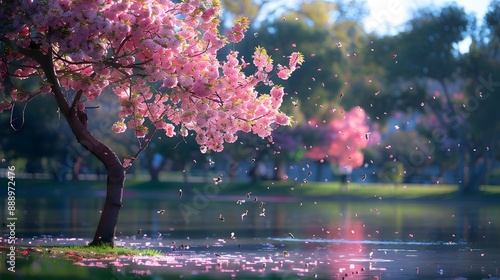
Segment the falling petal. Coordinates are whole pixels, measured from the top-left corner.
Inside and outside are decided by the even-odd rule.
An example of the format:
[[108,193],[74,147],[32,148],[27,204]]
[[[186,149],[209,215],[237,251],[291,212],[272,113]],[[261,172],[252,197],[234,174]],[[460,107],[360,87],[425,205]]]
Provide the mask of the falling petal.
[[201,146],[200,147],[200,152],[203,154],[205,154],[208,150],[207,146],[203,145]]
[[222,183],[223,174],[220,174],[219,177],[215,178],[213,178],[214,182],[216,185],[220,183],[221,181]]
[[260,214],[259,215],[259,216],[264,217],[265,215],[265,208],[262,208],[262,210]]
[[248,215],[248,210],[245,210],[245,212],[241,214],[241,219],[244,220],[244,217]]
[[237,200],[236,204],[240,205],[246,202],[245,200]]

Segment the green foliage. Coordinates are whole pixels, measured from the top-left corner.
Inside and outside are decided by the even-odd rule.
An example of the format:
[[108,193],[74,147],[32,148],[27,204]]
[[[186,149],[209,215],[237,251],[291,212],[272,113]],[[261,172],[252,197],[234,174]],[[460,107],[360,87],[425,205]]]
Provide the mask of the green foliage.
[[382,166],[379,170],[377,174],[378,177],[381,182],[386,183],[397,184],[401,184],[404,180],[404,165],[399,162],[395,162],[389,161],[385,163]]
[[495,53],[493,54],[497,54],[500,47],[500,1],[496,0],[492,0],[489,6],[487,14],[485,16],[485,26],[489,32],[489,36],[485,36],[491,40],[489,43],[494,49]]
[[424,120],[418,131],[427,136],[436,148],[432,152],[433,159],[439,161],[442,167],[457,168],[463,189],[477,191],[481,180],[485,177],[486,164],[499,157],[498,148],[498,136],[500,129],[497,121],[500,117],[496,104],[500,102],[499,95],[494,93],[500,85],[498,51],[498,37],[496,31],[498,27],[498,9],[500,5],[498,1],[493,1],[485,18],[485,24],[482,28],[482,36],[474,35],[469,53],[460,54],[456,47],[465,37],[473,32],[474,19],[455,4],[449,4],[438,9],[426,8],[418,10],[407,24],[406,29],[395,35],[388,35],[374,39],[373,49],[377,54],[371,58],[385,69],[385,73],[379,77],[383,78],[384,88],[388,93],[379,95],[384,108],[389,101],[392,105],[385,108],[389,112],[405,112],[409,114],[421,115]]
[[[464,91],[463,107],[459,109],[460,115],[464,117],[469,125],[465,127],[473,142],[486,146],[496,152],[495,158],[500,157],[498,136],[500,133],[500,123],[494,120],[500,120],[500,110],[498,110],[498,104],[500,104],[500,70],[500,25],[498,20],[500,19],[500,1],[492,1],[489,10],[485,16],[485,25],[482,27],[487,35],[480,38],[475,38],[469,52],[463,57],[462,62],[463,74],[469,79]],[[483,153],[483,148],[478,152]]]
[[[407,24],[405,30],[395,35],[388,35],[373,39],[373,43],[369,49],[374,51],[368,58],[385,70],[377,76],[384,83],[378,98],[372,96],[368,102],[372,104],[379,104],[378,116],[382,115],[379,110],[409,112],[424,112],[432,109],[436,113],[443,113],[433,98],[435,89],[428,88],[433,82],[444,87],[446,82],[456,80],[460,72],[461,58],[455,48],[458,43],[464,39],[470,29],[470,24],[474,21],[464,12],[463,8],[450,4],[439,9],[425,8],[418,10]],[[444,94],[448,97],[449,93],[445,87]]]
[[411,79],[427,77],[439,80],[450,79],[452,74],[456,72],[458,64],[458,56],[455,47],[457,43],[463,40],[469,30],[469,26],[472,21],[469,16],[465,13],[463,8],[452,4],[437,10],[430,8],[424,8],[416,12],[413,18],[408,22],[406,30],[394,36],[385,36],[376,41],[374,45],[378,53],[378,61],[384,65],[388,71],[388,78],[394,80],[398,78]]
[[[252,20],[258,15],[260,8],[259,6],[253,4],[253,0],[245,0],[235,1],[227,0],[223,0],[221,1],[224,11],[228,12],[233,15],[238,15],[245,16],[251,20]],[[234,16],[235,19],[238,16]]]
[[[289,80],[281,82],[287,88],[293,89],[286,98],[293,102],[284,102],[284,111],[293,115],[299,123],[312,117],[316,117],[328,119],[332,117],[331,110],[341,103],[344,108],[349,109],[357,105],[359,91],[374,93],[376,86],[364,70],[372,69],[372,64],[365,66],[357,55],[363,46],[368,43],[368,39],[359,21],[348,17],[344,8],[346,3],[339,1],[329,2],[314,1],[301,3],[297,9],[284,12],[283,16],[272,20],[261,22],[257,29],[251,30],[255,35],[244,38],[245,42],[239,46],[239,52],[247,60],[251,59],[251,54],[256,46],[261,46],[275,51],[270,52],[275,62],[283,64],[287,61],[284,56],[288,52],[298,50],[305,55],[306,61]],[[358,7],[359,3],[353,1],[352,5]],[[362,17],[363,12],[357,16]]]
[[[26,171],[31,172],[40,172],[42,168],[42,158],[51,157],[59,152],[64,145],[65,137],[59,132],[60,124],[58,121],[59,117],[56,104],[49,96],[40,96],[28,102],[15,104],[11,117],[8,113],[0,114],[0,131],[2,131],[2,135],[9,135],[9,137],[2,137],[0,140],[0,147],[5,157],[12,159],[23,159],[26,163],[24,166]],[[36,144],[32,140],[36,138]]]

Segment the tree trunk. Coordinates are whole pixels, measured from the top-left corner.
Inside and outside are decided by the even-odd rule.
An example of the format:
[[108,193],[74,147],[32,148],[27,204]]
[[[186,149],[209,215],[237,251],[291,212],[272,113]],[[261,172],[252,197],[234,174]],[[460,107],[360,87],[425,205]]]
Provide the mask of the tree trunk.
[[445,81],[441,80],[441,84],[443,87],[447,102],[446,102],[449,110],[453,115],[453,119],[457,121],[457,123],[447,124],[454,130],[456,130],[459,136],[462,151],[458,150],[459,192],[463,194],[469,194],[478,193],[480,190],[480,186],[483,181],[486,174],[486,166],[489,152],[485,154],[484,162],[478,165],[476,151],[473,151],[474,143],[465,134],[464,130],[465,122],[464,118],[467,118],[469,114],[465,115],[460,115],[454,108]]
[[233,159],[231,155],[228,155],[230,156],[226,159],[228,163],[227,166],[228,172],[228,176],[230,180],[234,180],[236,177],[238,173],[239,168],[239,163],[235,160]]
[[78,156],[77,155],[73,164],[72,176],[72,180],[77,181],[79,180],[79,177],[81,168],[81,164],[83,161],[83,157],[79,155]]
[[159,180],[160,169],[155,167],[150,166],[148,169],[148,172],[150,176],[150,181],[153,182],[158,182]]
[[63,92],[54,68],[52,50],[50,47],[45,55],[38,51],[26,50],[22,51],[26,55],[38,61],[45,74],[47,80],[51,85],[52,89],[52,93],[57,103],[61,113],[67,121],[78,142],[100,160],[106,168],[107,172],[107,186],[106,199],[99,223],[93,240],[89,245],[96,245],[105,244],[113,246],[117,223],[118,223],[119,211],[122,206],[123,191],[125,178],[125,169],[117,156],[112,149],[95,138],[89,131],[87,125],[85,112],[78,110],[76,105],[80,100],[83,93],[79,91],[70,105]]
[[114,239],[118,222],[119,212],[122,206],[123,191],[125,179],[125,171],[120,162],[117,163],[112,161],[107,164],[105,163],[107,171],[107,187],[105,203],[93,241],[88,245],[99,245],[104,244],[114,246]]
[[459,158],[459,170],[462,174],[459,177],[459,189],[460,193],[465,194],[471,194],[480,192],[480,187],[486,175],[488,160],[487,162],[487,158],[481,163],[477,165],[476,158],[474,152],[470,152],[467,156],[462,154]]
[[281,158],[279,156],[275,156],[275,166],[273,174],[273,180],[279,181],[284,179],[282,178],[284,178],[286,174],[285,167],[285,161]]
[[159,180],[159,178],[160,170],[156,168],[152,168],[148,169],[150,176],[150,181],[153,182],[158,182]]
[[150,181],[154,182],[158,182],[159,180],[159,176],[160,172],[163,168],[166,162],[166,158],[164,156],[162,159],[159,165],[160,166],[155,166],[154,163],[154,153],[150,154],[146,157],[146,165],[148,172],[150,176]]

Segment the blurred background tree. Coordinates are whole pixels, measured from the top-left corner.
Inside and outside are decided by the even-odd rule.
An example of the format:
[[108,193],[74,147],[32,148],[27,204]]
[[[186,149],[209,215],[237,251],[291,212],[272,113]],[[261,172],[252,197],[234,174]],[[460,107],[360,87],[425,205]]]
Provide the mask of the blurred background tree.
[[[380,99],[392,100],[394,105],[385,109],[391,112],[402,112],[412,115],[432,115],[434,122],[420,124],[420,133],[428,136],[436,148],[432,152],[432,156],[438,151],[448,151],[447,157],[454,157],[453,161],[445,160],[442,154],[434,158],[447,163],[448,168],[456,170],[457,183],[461,192],[477,192],[486,175],[488,167],[492,165],[498,140],[498,121],[500,117],[493,105],[499,96],[490,94],[498,84],[498,56],[494,53],[498,34],[495,30],[498,26],[498,1],[493,1],[485,18],[485,24],[481,33],[490,35],[483,39],[475,38],[468,53],[462,54],[457,50],[457,45],[467,36],[473,33],[475,20],[455,4],[446,5],[439,9],[425,8],[417,11],[407,25],[406,29],[395,35],[388,35],[374,39],[373,48],[377,51],[372,57],[377,64],[382,65],[385,71],[380,77],[385,83],[388,94],[379,95]],[[494,120],[493,127],[487,120]],[[482,87],[483,94],[478,91]]]
[[[56,121],[59,118],[56,104],[42,99],[48,99],[50,98],[36,98],[28,103],[15,106],[12,114],[0,114],[0,130],[2,135],[9,135],[9,137],[2,137],[0,140],[0,146],[5,156],[17,160],[18,168],[28,173],[39,173],[48,168],[48,159],[59,152],[60,147],[67,141],[64,135],[60,133],[60,122]],[[49,105],[41,106],[39,104],[48,104]]]

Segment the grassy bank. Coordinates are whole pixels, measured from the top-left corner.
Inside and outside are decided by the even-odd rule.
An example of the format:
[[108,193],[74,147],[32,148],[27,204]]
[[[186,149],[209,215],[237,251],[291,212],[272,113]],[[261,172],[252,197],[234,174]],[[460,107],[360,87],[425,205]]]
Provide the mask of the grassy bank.
[[[121,256],[156,256],[161,255],[161,251],[150,249],[141,249],[117,246],[113,247],[109,246],[93,246],[73,245],[67,246],[16,246],[17,255],[46,255],[54,257],[61,257],[74,260],[83,258],[108,259],[112,259]],[[8,251],[10,247],[5,245],[0,245],[0,251]]]
[[[309,197],[315,199],[371,199],[375,198],[383,199],[414,200],[418,199],[453,200],[486,200],[495,201],[500,200],[500,186],[482,186],[480,193],[463,195],[458,192],[458,186],[441,184],[428,185],[418,184],[381,184],[359,183],[341,184],[337,182],[315,182],[301,183],[289,181],[232,182],[227,184],[224,180],[216,186],[210,177],[206,182],[168,182],[152,182],[137,180],[126,180],[126,191],[163,191],[169,193],[173,196],[177,196],[179,189],[183,189],[183,194],[188,195],[195,189],[202,190],[217,186],[220,195],[243,195],[249,192],[261,196],[282,196]],[[18,179],[17,186],[18,191],[34,192],[55,189],[71,191],[93,190],[100,191],[105,190],[105,181],[73,181],[61,183],[50,180],[32,179]]]

